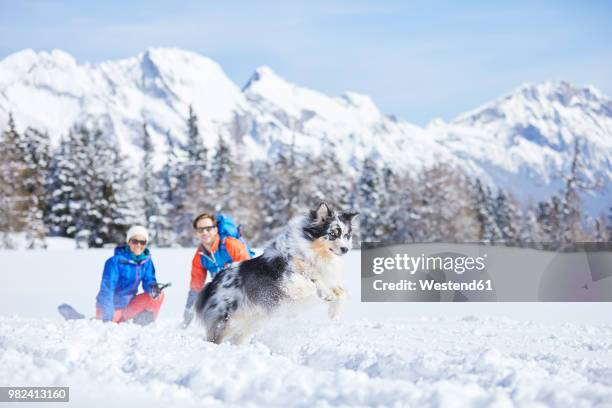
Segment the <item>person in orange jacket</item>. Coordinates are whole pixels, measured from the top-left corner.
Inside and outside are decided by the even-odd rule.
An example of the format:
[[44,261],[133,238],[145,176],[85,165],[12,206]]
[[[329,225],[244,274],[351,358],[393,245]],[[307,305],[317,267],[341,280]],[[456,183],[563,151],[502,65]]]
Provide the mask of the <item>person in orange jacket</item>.
[[217,220],[215,216],[209,213],[201,213],[194,219],[193,224],[194,232],[196,237],[200,243],[196,251],[192,261],[190,287],[185,305],[183,327],[187,327],[191,322],[194,316],[193,306],[199,293],[204,287],[207,281],[208,275],[212,279],[216,273],[235,262],[239,262],[245,260],[250,259],[250,253],[246,243],[239,239],[232,236],[221,237],[217,225]]

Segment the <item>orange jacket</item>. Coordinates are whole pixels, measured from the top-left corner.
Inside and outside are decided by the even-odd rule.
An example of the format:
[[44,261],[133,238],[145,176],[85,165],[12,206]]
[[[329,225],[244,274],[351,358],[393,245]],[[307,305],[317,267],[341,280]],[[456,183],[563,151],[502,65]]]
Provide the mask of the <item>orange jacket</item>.
[[[207,271],[202,264],[201,257],[203,250],[200,245],[196,251],[192,261],[191,274],[190,289],[193,291],[199,291],[203,288],[206,281]],[[225,237],[225,246],[233,262],[239,262],[244,260],[251,259],[245,243],[233,237]],[[219,249],[220,239],[218,233],[211,248],[211,255],[214,256],[215,252]]]

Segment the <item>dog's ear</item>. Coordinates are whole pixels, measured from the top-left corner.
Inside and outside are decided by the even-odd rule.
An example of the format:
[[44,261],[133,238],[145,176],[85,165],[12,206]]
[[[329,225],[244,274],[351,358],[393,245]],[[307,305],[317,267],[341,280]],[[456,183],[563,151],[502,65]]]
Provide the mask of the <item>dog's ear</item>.
[[358,212],[342,212],[340,216],[342,220],[343,220],[349,224],[353,222],[354,220],[359,214]]
[[324,202],[321,202],[317,207],[316,209],[311,211],[311,219],[312,219],[314,223],[320,223],[333,216],[332,211],[328,205]]

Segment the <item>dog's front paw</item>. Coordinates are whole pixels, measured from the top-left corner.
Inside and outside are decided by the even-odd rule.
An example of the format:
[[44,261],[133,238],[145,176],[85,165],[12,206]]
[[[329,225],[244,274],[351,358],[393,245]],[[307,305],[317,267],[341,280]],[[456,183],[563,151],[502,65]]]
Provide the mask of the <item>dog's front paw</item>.
[[346,290],[343,288],[339,286],[337,287],[332,288],[332,289],[333,294],[337,297],[335,298],[341,298],[346,297]]
[[334,292],[328,292],[324,294],[321,294],[320,292],[319,297],[325,302],[333,302],[337,300],[337,297],[332,293]]
[[334,299],[329,302],[328,312],[328,316],[333,320],[338,320],[344,309],[345,304],[347,297],[347,291],[343,288],[339,286],[331,288],[331,293]]
[[320,281],[314,280],[312,280],[313,284],[316,286],[317,296],[322,300],[326,302],[330,302],[334,301],[338,298],[337,297],[334,293],[332,289],[331,291],[327,286],[323,285]]
[[344,303],[343,299],[339,299],[337,300],[329,303],[328,310],[328,315],[330,319],[335,321],[339,319],[341,315],[344,310]]

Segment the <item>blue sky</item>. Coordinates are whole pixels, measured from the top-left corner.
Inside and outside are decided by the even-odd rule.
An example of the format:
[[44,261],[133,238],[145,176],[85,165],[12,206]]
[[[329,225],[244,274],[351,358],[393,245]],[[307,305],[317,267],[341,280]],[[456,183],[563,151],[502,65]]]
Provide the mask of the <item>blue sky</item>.
[[93,62],[133,56],[150,46],[172,46],[188,49],[213,58],[239,86],[243,85],[257,66],[268,65],[289,81],[335,95],[348,90],[369,94],[384,112],[421,125],[436,117],[450,120],[459,114],[511,90],[522,83],[563,78],[576,85],[592,84],[612,97],[612,2],[496,2],[474,1],[456,2],[334,1],[283,2],[247,1],[205,2],[111,1],[98,2],[76,1],[0,1],[0,58],[22,49],[48,50],[59,48],[71,53],[80,62]]

